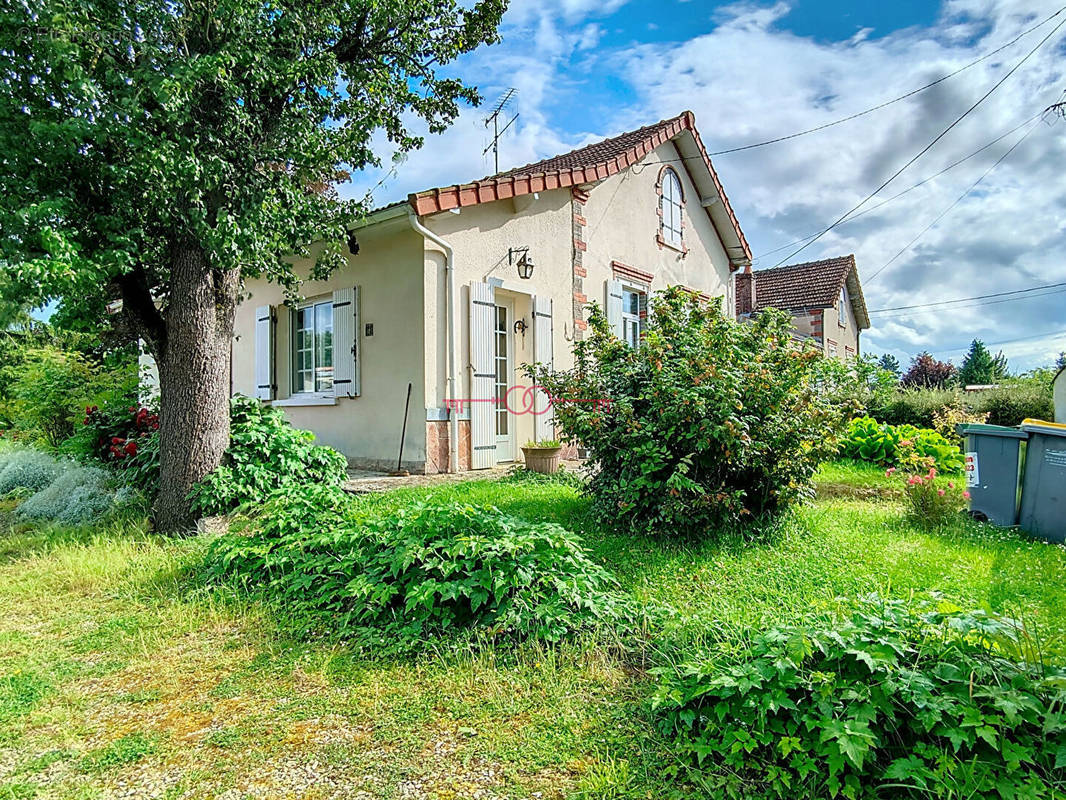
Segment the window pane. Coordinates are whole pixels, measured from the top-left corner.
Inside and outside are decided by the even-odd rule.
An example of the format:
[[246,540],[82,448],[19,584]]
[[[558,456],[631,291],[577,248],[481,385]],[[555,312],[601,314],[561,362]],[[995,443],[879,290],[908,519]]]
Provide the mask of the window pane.
[[314,306],[314,353],[315,391],[322,392],[332,391],[333,383],[332,303],[322,303]]

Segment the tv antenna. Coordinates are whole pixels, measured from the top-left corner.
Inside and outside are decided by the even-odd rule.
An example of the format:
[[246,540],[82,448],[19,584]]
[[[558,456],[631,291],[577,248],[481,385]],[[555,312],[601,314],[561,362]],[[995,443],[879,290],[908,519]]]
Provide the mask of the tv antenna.
[[498,146],[501,135],[516,121],[520,113],[516,113],[501,129],[499,123],[501,115],[516,101],[517,89],[510,87],[495,105],[484,122],[487,128],[491,122],[493,129],[493,136],[489,144],[483,151],[482,155],[486,155],[491,148],[494,155],[494,174],[499,172]]

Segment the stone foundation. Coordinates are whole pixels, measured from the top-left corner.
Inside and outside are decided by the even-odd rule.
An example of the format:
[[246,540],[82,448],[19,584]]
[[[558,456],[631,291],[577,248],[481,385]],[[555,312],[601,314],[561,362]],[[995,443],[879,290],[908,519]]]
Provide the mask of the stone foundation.
[[[450,423],[446,420],[426,421],[426,439],[427,459],[425,465],[425,474],[445,473],[449,471],[450,455]],[[458,420],[459,436],[458,469],[463,472],[471,469],[470,426],[469,420]]]

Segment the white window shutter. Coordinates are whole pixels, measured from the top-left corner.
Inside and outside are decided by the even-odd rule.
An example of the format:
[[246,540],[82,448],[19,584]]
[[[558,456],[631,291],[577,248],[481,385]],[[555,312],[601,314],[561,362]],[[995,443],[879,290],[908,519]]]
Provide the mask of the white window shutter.
[[606,291],[606,301],[605,308],[608,323],[614,335],[620,339],[624,338],[622,311],[623,290],[621,281],[615,279],[607,280]]
[[359,396],[360,392],[359,371],[359,340],[358,287],[334,290],[332,303],[333,313],[333,367],[334,373],[333,388],[334,396],[338,398]]
[[[553,368],[553,337],[552,298],[543,296],[533,296],[532,301],[534,323],[533,327],[534,341],[534,361],[549,368]],[[534,429],[536,441],[554,438],[554,429],[553,416],[548,395],[539,389],[534,398]]]
[[255,397],[260,400],[270,401],[275,398],[276,387],[274,363],[274,344],[275,322],[274,310],[271,305],[256,307],[255,318]]
[[469,328],[470,352],[470,361],[472,369],[470,405],[471,421],[471,463],[473,470],[494,467],[496,461],[495,428],[496,404],[488,401],[495,397],[495,353],[494,318],[495,314],[494,287],[488,283],[472,282],[470,288]]

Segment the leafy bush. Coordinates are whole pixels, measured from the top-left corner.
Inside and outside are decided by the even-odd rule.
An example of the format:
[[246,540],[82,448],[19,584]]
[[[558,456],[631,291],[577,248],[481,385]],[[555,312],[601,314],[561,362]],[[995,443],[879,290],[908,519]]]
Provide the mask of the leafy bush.
[[1054,404],[1050,385],[1038,385],[1031,382],[1024,382],[978,393],[972,402],[976,410],[987,415],[988,423],[1012,427],[1019,425],[1026,418],[1042,419],[1050,421],[1054,420]]
[[274,600],[290,612],[302,616],[311,630],[361,638],[371,631],[374,636],[407,643],[417,642],[423,635],[478,627],[496,633],[553,640],[617,613],[622,603],[613,593],[615,583],[607,571],[589,558],[576,535],[554,524],[532,523],[488,509],[459,504],[418,504],[378,517],[361,520],[342,491],[332,487],[314,486],[292,495],[277,495],[245,532],[229,533],[211,544],[207,561],[210,580],[230,580]]
[[959,447],[963,445],[963,439],[957,432],[958,426],[964,424],[982,424],[988,422],[988,414],[974,412],[969,410],[960,402],[946,405],[942,408],[933,412],[933,429],[951,443]]
[[756,519],[779,512],[811,493],[810,479],[822,458],[834,451],[844,412],[819,387],[823,358],[811,349],[802,348],[791,338],[791,317],[771,310],[741,324],[721,314],[719,300],[704,305],[690,293],[676,287],[656,295],[640,346],[634,349],[614,336],[599,308],[593,310],[587,337],[575,346],[576,366],[571,371],[555,372],[542,367],[531,370],[535,381],[556,398],[580,398],[583,402],[556,402],[555,418],[567,439],[585,445],[597,470],[588,484],[597,512],[606,523],[624,529],[662,533],[709,533],[721,524]]
[[16,515],[25,519],[47,520],[72,525],[81,525],[90,523],[100,518],[111,509],[115,496],[107,487],[108,474],[98,467],[75,467],[64,471],[46,488],[31,496],[16,508]]
[[932,459],[932,465],[942,472],[957,472],[962,469],[963,456],[958,447],[933,430],[916,428],[908,425],[896,426],[880,423],[869,417],[860,417],[849,422],[847,434],[841,443],[840,455],[851,459],[867,461],[885,466],[901,466],[911,457]]
[[945,408],[961,403],[960,395],[955,390],[923,389],[904,389],[881,395],[868,408],[868,415],[891,425],[911,425],[921,428],[934,428],[934,414]]
[[99,405],[86,406],[81,431],[64,444],[64,450],[99,460],[110,468],[122,470],[126,481],[154,493],[158,483],[159,461],[159,416],[154,410],[142,405],[127,405],[127,398],[120,397],[111,400],[102,409]]
[[541,473],[531,470],[520,464],[516,464],[510,468],[500,480],[504,482],[521,483],[556,484],[580,489],[584,487],[586,483],[585,479],[578,472],[568,469],[565,464],[561,464],[558,470],[553,473]]
[[1004,654],[1019,651],[1017,631],[1008,622],[976,612],[908,607],[898,602],[863,601],[845,621],[776,627],[756,635],[739,657],[726,663],[705,662],[662,671],[655,704],[663,716],[662,727],[695,763],[717,766],[718,796],[792,798],[917,796],[1019,798],[1057,797],[1066,789],[1063,765],[1066,760],[1066,671],[1016,663]]
[[314,434],[291,426],[280,409],[265,406],[257,400],[237,395],[231,401],[230,444],[220,467],[207,476],[193,489],[193,504],[201,512],[207,514],[224,513],[246,503],[261,503],[277,490],[308,484],[338,486],[346,479],[347,461],[341,454],[331,448],[314,445]]
[[19,489],[37,492],[49,486],[62,471],[62,464],[49,454],[31,448],[15,449],[0,454],[0,497]]
[[45,443],[52,447],[57,447],[74,433],[78,409],[90,398],[93,373],[89,362],[82,354],[46,347],[31,353],[14,379],[11,391],[14,401],[16,423],[19,427],[39,432]]

